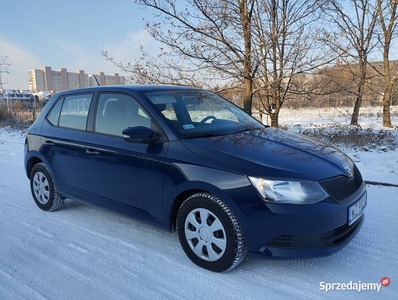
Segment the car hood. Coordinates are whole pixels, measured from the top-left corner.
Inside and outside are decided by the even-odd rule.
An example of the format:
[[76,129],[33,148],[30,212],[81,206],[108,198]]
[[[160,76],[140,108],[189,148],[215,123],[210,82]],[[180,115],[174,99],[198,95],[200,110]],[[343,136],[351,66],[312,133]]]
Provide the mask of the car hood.
[[284,131],[272,128],[264,128],[223,136],[204,138],[197,138],[182,140],[182,143],[192,152],[199,155],[225,163],[224,166],[235,165],[234,171],[238,172],[249,173],[253,176],[265,176],[269,177],[314,180],[321,180],[332,177],[342,175],[349,177],[353,175],[354,164],[349,157],[336,148],[321,142],[306,137],[288,133]]

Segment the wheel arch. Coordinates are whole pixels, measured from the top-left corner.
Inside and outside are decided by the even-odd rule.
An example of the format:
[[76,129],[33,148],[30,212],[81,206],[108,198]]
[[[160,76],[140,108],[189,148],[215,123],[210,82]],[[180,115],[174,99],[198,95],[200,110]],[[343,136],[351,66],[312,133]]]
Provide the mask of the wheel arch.
[[31,173],[32,170],[35,165],[39,163],[44,163],[49,172],[53,179],[54,183],[58,190],[58,187],[57,182],[52,169],[51,166],[46,159],[40,152],[36,151],[32,151],[26,155],[25,162],[25,168],[28,179],[30,179]]
[[33,168],[36,164],[44,162],[40,158],[36,156],[33,156],[29,158],[26,164],[26,172],[29,179],[30,179],[31,173],[31,172]]
[[171,232],[175,232],[176,230],[176,226],[177,216],[179,209],[184,201],[189,197],[194,194],[206,191],[199,189],[190,189],[184,191],[177,195],[172,204],[169,211],[169,228]]
[[242,211],[232,198],[224,191],[215,186],[209,184],[204,182],[192,182],[187,182],[187,183],[178,189],[178,190],[169,202],[171,203],[166,211],[168,212],[167,219],[168,219],[167,223],[168,227],[171,232],[175,232],[176,228],[177,214],[183,202],[189,197],[195,194],[200,193],[208,193],[217,197],[224,201],[226,205],[230,208],[238,220],[242,227],[244,227],[244,220]]

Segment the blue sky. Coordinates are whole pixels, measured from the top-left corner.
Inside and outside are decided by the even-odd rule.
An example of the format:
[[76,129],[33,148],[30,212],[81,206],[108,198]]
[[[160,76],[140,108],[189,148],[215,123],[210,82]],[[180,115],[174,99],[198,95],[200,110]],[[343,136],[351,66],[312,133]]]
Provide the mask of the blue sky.
[[[102,0],[70,0],[66,1],[42,0],[33,1],[29,0],[7,0],[7,4],[2,6],[2,15],[0,19],[0,63],[4,62],[12,66],[7,66],[8,74],[4,73],[5,69],[4,64],[1,69],[3,88],[18,89],[28,89],[28,78],[27,74],[29,69],[39,69],[44,66],[50,66],[55,70],[66,67],[70,72],[82,69],[89,74],[103,71],[107,74],[118,73],[125,76],[120,70],[102,57],[100,52],[104,46],[117,61],[133,60],[140,55],[139,48],[140,44],[147,45],[151,44],[156,45],[144,28],[145,24],[142,18],[149,19],[153,16],[151,11],[142,9],[131,0],[106,1]],[[7,60],[1,56],[8,56]]]

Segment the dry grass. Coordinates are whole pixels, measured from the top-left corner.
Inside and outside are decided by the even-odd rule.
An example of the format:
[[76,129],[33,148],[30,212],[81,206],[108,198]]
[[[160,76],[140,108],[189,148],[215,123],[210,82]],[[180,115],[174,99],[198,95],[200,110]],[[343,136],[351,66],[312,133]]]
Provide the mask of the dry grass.
[[10,126],[14,128],[23,130],[30,126],[38,113],[24,109],[16,107],[9,107],[0,104],[0,127]]

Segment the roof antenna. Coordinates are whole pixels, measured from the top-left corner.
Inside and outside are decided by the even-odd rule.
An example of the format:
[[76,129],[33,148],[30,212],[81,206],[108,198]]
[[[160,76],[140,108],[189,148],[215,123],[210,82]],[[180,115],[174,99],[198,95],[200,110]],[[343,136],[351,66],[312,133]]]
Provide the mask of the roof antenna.
[[96,76],[97,75],[93,75],[97,83],[97,86],[100,86],[100,84]]

